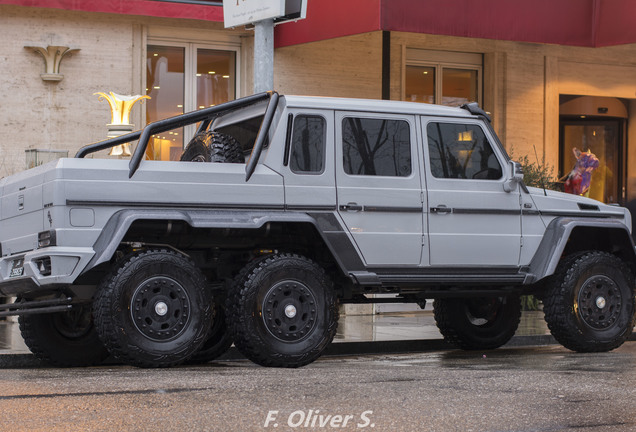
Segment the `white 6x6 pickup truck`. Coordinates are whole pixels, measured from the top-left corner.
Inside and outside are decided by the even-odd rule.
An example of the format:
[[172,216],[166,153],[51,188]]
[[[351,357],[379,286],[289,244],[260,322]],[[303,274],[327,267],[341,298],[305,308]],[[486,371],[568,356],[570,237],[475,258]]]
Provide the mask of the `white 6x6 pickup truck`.
[[[458,108],[404,102],[285,96],[270,91],[150,124],[143,130],[84,147],[74,158],[61,159],[0,180],[0,296],[18,298],[14,303],[0,306],[0,316],[18,315],[23,338],[35,355],[57,366],[96,364],[110,354],[125,363],[149,368],[213,360],[234,344],[248,359],[265,366],[298,367],[316,360],[336,334],[340,303],[409,302],[421,304],[433,298],[435,319],[444,338],[462,349],[493,349],[506,343],[514,334],[521,316],[520,295],[533,294],[543,300],[546,321],[554,337],[568,349],[583,352],[612,350],[627,340],[634,326],[634,276],[636,261],[629,211],[586,198],[524,186],[521,166],[510,160],[492,128],[488,115],[474,103]],[[146,149],[153,135],[195,124],[198,131],[178,161],[145,160]],[[131,160],[85,158],[91,153],[128,142],[138,142]]]

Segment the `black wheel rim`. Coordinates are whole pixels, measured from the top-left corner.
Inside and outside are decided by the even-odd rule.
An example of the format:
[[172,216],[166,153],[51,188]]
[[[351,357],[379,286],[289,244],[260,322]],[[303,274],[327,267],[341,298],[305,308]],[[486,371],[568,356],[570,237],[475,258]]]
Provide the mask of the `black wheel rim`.
[[186,291],[180,283],[171,278],[164,276],[158,276],[146,280],[136,288],[131,299],[131,315],[135,326],[139,332],[149,339],[157,341],[164,341],[169,340],[179,335],[187,325],[190,317],[190,300]]
[[499,315],[503,302],[500,298],[487,298],[485,299],[471,299],[466,302],[465,309],[466,316],[470,324],[477,327],[486,327],[495,322]]
[[297,342],[307,337],[312,331],[316,324],[317,312],[316,298],[309,288],[301,282],[295,281],[281,281],[270,288],[264,297],[261,305],[263,322],[269,333],[279,340],[287,342]]
[[53,320],[55,328],[64,338],[73,340],[82,338],[92,330],[92,318],[90,308],[83,306],[76,306],[68,312],[64,312],[55,314]]
[[577,304],[578,313],[585,324],[594,329],[603,330],[608,328],[615,324],[620,314],[622,303],[622,298],[618,285],[610,278],[603,275],[599,275],[585,281],[579,292]]

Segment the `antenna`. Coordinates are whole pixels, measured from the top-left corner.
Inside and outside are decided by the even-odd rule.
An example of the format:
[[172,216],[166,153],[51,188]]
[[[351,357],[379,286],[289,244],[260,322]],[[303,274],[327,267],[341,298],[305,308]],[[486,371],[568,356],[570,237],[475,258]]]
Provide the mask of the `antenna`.
[[[544,192],[544,196],[547,196],[546,186],[545,185],[543,176],[539,169],[540,175],[539,174],[540,179],[540,183],[542,188]],[[535,144],[533,143],[533,148],[535,155],[536,162],[537,164],[537,168],[540,168],[541,166],[539,163],[538,156]]]

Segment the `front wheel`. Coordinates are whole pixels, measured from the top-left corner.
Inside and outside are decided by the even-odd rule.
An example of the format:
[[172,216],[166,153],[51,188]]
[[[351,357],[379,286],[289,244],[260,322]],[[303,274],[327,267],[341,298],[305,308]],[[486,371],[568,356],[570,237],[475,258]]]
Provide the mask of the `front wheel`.
[[609,253],[598,251],[589,251],[566,257],[559,265],[547,289],[544,301],[545,319],[552,334],[558,342],[567,348],[579,352],[597,352],[613,350],[623,344],[630,335],[634,326],[634,276],[626,264],[619,258]]
[[521,304],[519,296],[512,295],[504,297],[482,298],[466,298],[438,299],[434,301],[434,315],[438,328],[446,341],[465,350],[492,349],[498,348],[508,342],[514,335],[519,324],[521,315]]
[[98,288],[94,303],[95,324],[99,335],[104,344],[115,357],[128,364],[144,367],[168,367],[184,362],[197,352],[205,341],[209,333],[213,302],[202,273],[189,258],[170,250],[157,249],[137,252],[122,260],[103,281]]
[[236,278],[228,297],[226,310],[228,314],[229,329],[238,350],[249,359],[260,365],[278,367],[299,367],[315,361],[331,342],[336,333],[338,317],[337,303],[332,283],[322,268],[313,261],[298,255],[281,253],[270,255],[247,265]]

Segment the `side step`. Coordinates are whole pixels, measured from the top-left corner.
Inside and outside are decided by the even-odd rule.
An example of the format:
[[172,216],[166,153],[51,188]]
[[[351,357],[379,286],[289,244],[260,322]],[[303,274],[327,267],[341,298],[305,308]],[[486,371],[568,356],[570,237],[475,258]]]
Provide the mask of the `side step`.
[[32,301],[26,300],[22,300],[18,302],[9,304],[0,304],[0,317],[4,317],[18,315],[26,315],[44,313],[48,313],[68,311],[73,307],[71,303],[73,299],[70,296],[65,298],[41,300],[36,300]]

